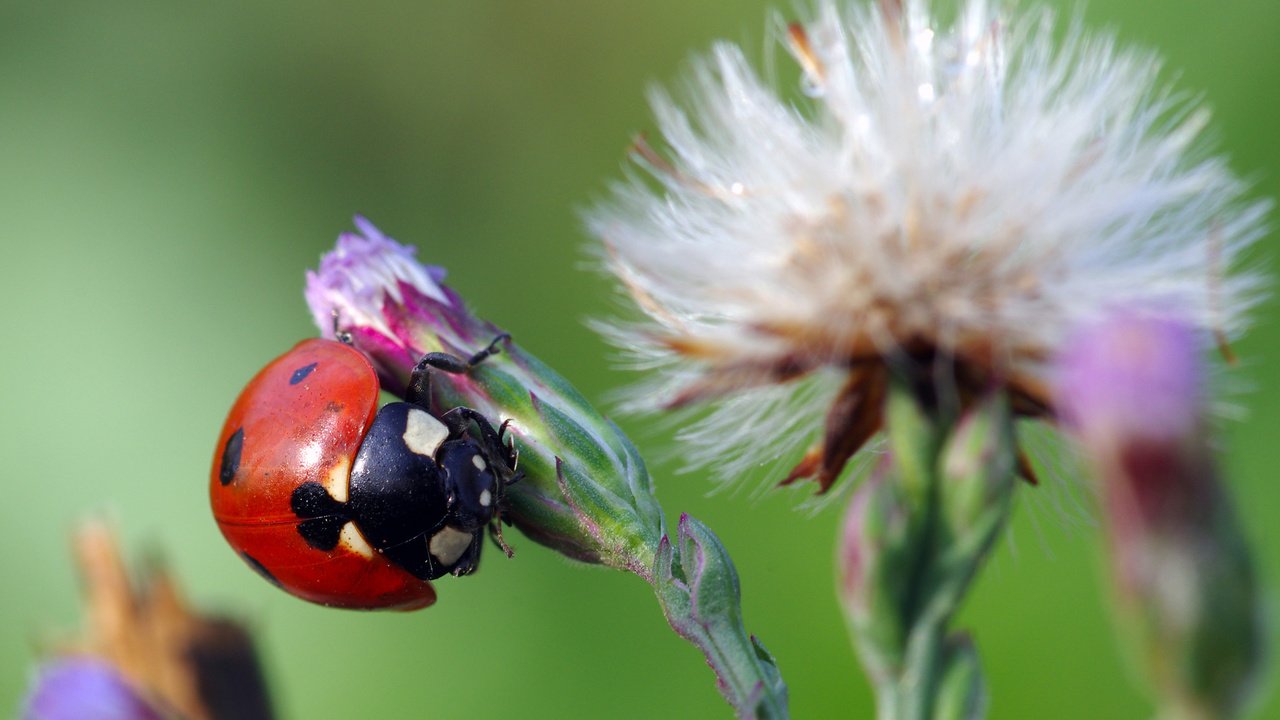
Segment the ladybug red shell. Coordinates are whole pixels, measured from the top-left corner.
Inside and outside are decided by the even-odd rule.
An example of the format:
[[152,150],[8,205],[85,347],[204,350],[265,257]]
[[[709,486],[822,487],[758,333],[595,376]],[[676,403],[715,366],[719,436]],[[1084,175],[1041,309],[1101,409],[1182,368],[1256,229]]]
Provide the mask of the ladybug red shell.
[[378,409],[379,385],[376,373],[365,355],[344,342],[314,339],[302,342],[266,366],[247,385],[231,409],[216,446],[209,488],[214,518],[227,541],[253,569],[275,585],[307,601],[343,608],[413,610],[431,605],[437,597],[430,581],[445,574],[463,575],[475,569],[486,528],[501,542],[498,526],[507,485],[515,480],[514,454],[483,416],[468,408],[456,408],[438,417],[427,408],[430,370],[465,372],[493,351],[498,341],[466,362],[438,352],[424,357],[414,372],[407,402],[395,402]]

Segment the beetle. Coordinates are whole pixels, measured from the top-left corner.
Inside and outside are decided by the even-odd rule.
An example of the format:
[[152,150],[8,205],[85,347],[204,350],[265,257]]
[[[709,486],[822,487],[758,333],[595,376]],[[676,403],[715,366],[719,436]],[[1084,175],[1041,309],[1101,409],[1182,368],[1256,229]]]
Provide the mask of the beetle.
[[305,600],[329,606],[360,609],[419,609],[433,604],[437,596],[430,581],[447,574],[466,575],[476,569],[485,532],[510,556],[500,533],[507,486],[519,479],[514,442],[504,443],[505,422],[496,430],[483,413],[461,406],[438,415],[429,410],[431,372],[466,373],[494,353],[508,336],[503,334],[467,360],[445,353],[428,353],[414,366],[405,400],[378,407],[380,384],[368,357],[351,345],[349,336],[337,332],[339,340],[306,339],[267,365],[247,384],[230,411],[216,445],[209,486],[212,513],[225,539],[254,570],[278,587]]

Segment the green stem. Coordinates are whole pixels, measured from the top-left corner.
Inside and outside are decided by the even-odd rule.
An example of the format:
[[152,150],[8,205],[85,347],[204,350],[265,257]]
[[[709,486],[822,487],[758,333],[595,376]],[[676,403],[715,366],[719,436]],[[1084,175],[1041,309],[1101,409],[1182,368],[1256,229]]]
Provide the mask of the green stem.
[[883,477],[864,489],[868,495],[858,516],[860,559],[852,580],[858,587],[847,603],[851,629],[864,662],[875,681],[879,720],[978,720],[985,710],[985,690],[973,645],[966,636],[953,635],[948,627],[1007,519],[1013,487],[1016,452],[1011,415],[1006,397],[998,394],[976,403],[959,421],[941,416],[919,401],[907,384],[898,382],[891,390],[886,409],[891,456]]
[[742,720],[783,720],[789,717],[787,691],[772,657],[759,641],[746,632],[741,616],[739,580],[731,559],[715,535],[706,526],[686,514],[680,518],[676,544],[665,535],[660,542],[655,564],[654,589],[669,623],[676,632],[701,650],[708,664],[716,674],[718,689]]

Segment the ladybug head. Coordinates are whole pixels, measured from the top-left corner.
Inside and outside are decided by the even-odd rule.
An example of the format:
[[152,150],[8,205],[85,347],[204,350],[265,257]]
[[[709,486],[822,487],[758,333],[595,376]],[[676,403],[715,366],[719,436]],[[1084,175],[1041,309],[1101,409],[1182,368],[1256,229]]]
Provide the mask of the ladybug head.
[[518,479],[513,451],[501,443],[489,427],[483,425],[480,439],[465,435],[456,440],[446,442],[437,454],[437,461],[444,477],[445,489],[450,500],[451,514],[458,525],[470,529],[481,529],[500,517],[504,505],[507,486]]

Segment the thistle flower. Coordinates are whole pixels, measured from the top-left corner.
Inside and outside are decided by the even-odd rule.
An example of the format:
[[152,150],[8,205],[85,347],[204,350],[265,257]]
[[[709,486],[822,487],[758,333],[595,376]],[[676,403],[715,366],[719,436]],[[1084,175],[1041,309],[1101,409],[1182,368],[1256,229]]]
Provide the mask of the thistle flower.
[[926,395],[955,399],[963,410],[994,381],[1006,387],[1020,416],[1051,416],[1047,361],[1062,347],[1068,328],[1099,318],[1113,304],[1180,308],[1192,325],[1226,339],[1238,333],[1259,286],[1258,276],[1228,273],[1239,252],[1261,234],[1266,204],[1242,200],[1244,186],[1200,140],[1208,113],[1158,85],[1158,60],[1070,24],[1063,36],[1047,11],[1016,18],[995,1],[967,0],[950,26],[940,23],[928,0],[818,1],[811,21],[786,28],[785,43],[800,68],[807,101],[797,103],[759,78],[736,47],[723,44],[694,66],[686,109],[661,90],[652,97],[666,153],[638,140],[634,155],[652,177],[635,176],[613,188],[612,199],[586,216],[606,261],[648,320],[608,324],[606,334],[660,374],[637,394],[635,406],[655,409],[714,399],[715,409],[682,432],[693,465],[710,465],[729,477],[813,443],[786,481],[812,476],[825,492],[857,450],[881,428],[887,373],[913,367]]
[[1158,695],[1164,718],[1191,720],[1233,717],[1242,709],[1262,665],[1263,632],[1260,620],[1260,594],[1250,553],[1207,439],[1205,370],[1199,358],[1202,344],[1188,326],[1124,311],[1102,323],[1080,329],[1063,355],[1056,389],[1061,413],[1096,471],[1108,534],[1112,577],[1123,627]]

